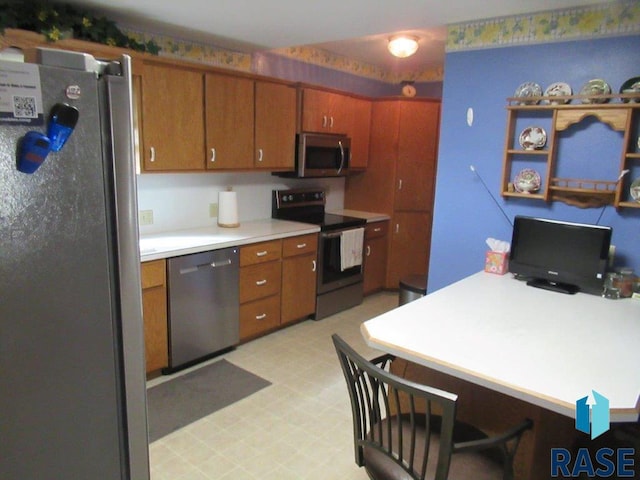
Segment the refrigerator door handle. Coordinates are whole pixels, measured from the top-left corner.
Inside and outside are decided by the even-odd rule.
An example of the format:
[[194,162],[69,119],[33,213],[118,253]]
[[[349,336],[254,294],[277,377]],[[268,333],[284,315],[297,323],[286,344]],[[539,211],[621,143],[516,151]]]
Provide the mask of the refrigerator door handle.
[[114,202],[115,232],[118,247],[118,283],[120,303],[120,316],[122,335],[122,369],[124,373],[124,413],[125,427],[123,448],[128,449],[127,462],[130,479],[150,480],[146,402],[146,383],[144,337],[142,321],[142,308],[136,184],[136,174],[135,170],[131,57],[122,55],[112,74],[106,73],[101,77],[104,88],[103,96],[107,111],[103,115],[110,123],[105,130],[110,133],[111,164],[115,196]]

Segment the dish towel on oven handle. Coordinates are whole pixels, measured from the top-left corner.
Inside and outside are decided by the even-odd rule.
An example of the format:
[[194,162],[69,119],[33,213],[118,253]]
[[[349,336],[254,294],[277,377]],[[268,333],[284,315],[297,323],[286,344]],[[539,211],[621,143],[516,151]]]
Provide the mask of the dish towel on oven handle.
[[362,264],[363,244],[365,228],[357,228],[341,232],[340,244],[341,262],[341,269],[342,271]]

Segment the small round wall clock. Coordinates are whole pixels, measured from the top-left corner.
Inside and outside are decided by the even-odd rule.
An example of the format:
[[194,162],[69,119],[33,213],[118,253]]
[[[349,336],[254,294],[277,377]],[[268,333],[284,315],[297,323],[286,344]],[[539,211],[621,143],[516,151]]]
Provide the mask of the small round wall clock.
[[409,84],[405,84],[402,88],[402,94],[407,97],[414,97],[416,94],[416,89],[413,85]]

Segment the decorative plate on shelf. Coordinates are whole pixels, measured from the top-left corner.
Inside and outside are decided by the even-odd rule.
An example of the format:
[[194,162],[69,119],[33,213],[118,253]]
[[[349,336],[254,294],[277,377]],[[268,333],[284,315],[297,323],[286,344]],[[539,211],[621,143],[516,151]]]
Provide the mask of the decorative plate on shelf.
[[[636,93],[640,94],[640,77],[633,77],[624,82],[620,88],[619,93],[632,93],[636,94]],[[637,97],[636,99],[623,99],[624,102],[630,102],[634,103],[640,101]]]
[[[542,89],[538,83],[532,82],[527,82],[520,85],[516,90],[514,96],[519,98],[534,97],[538,97],[542,95]],[[519,103],[525,105],[530,105],[537,104],[539,100],[523,100]]]
[[630,195],[634,201],[639,202],[640,204],[640,177],[633,181],[630,187]]
[[[581,95],[605,95],[611,93],[611,89],[608,83],[601,79],[592,79],[583,85],[580,91]],[[584,98],[581,103],[606,103],[608,99],[596,99]]]
[[516,175],[513,182],[514,188],[517,192],[522,193],[530,193],[535,192],[539,190],[541,185],[541,180],[540,176],[538,172],[532,169],[523,169]]
[[[572,94],[572,90],[569,84],[562,82],[555,82],[548,86],[545,91],[544,96],[554,97],[557,96],[569,96]],[[551,104],[569,103],[569,99],[558,100],[550,99],[547,101]]]
[[526,150],[531,150],[540,149],[544,147],[546,143],[547,137],[545,130],[542,127],[532,126],[524,129],[520,134],[519,138],[519,142],[522,148]]

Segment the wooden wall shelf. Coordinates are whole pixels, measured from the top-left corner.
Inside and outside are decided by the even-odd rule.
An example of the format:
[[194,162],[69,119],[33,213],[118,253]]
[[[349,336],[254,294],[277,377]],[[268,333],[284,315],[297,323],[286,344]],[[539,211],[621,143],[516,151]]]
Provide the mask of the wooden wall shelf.
[[[629,195],[629,185],[640,172],[640,92],[632,93],[588,96],[584,95],[559,96],[553,97],[546,96],[521,98],[515,97],[507,97],[507,125],[503,159],[501,194],[504,198],[522,198],[541,201],[559,201],[582,208],[600,207],[606,205],[613,205],[617,208],[640,208],[640,202],[635,202]],[[561,132],[575,124],[582,122],[586,117],[594,117],[599,121],[608,125],[614,130],[622,133],[623,137],[619,168],[621,179],[617,181],[590,179],[555,178],[557,155],[558,137],[557,132]],[[518,117],[535,111],[547,117],[551,124],[546,145],[544,149],[528,150],[518,148],[518,133],[515,129]],[[511,182],[517,170],[514,166],[516,162],[520,165],[539,170],[542,178],[541,190],[530,194],[515,192]],[[621,175],[624,170],[629,170],[631,175]]]

